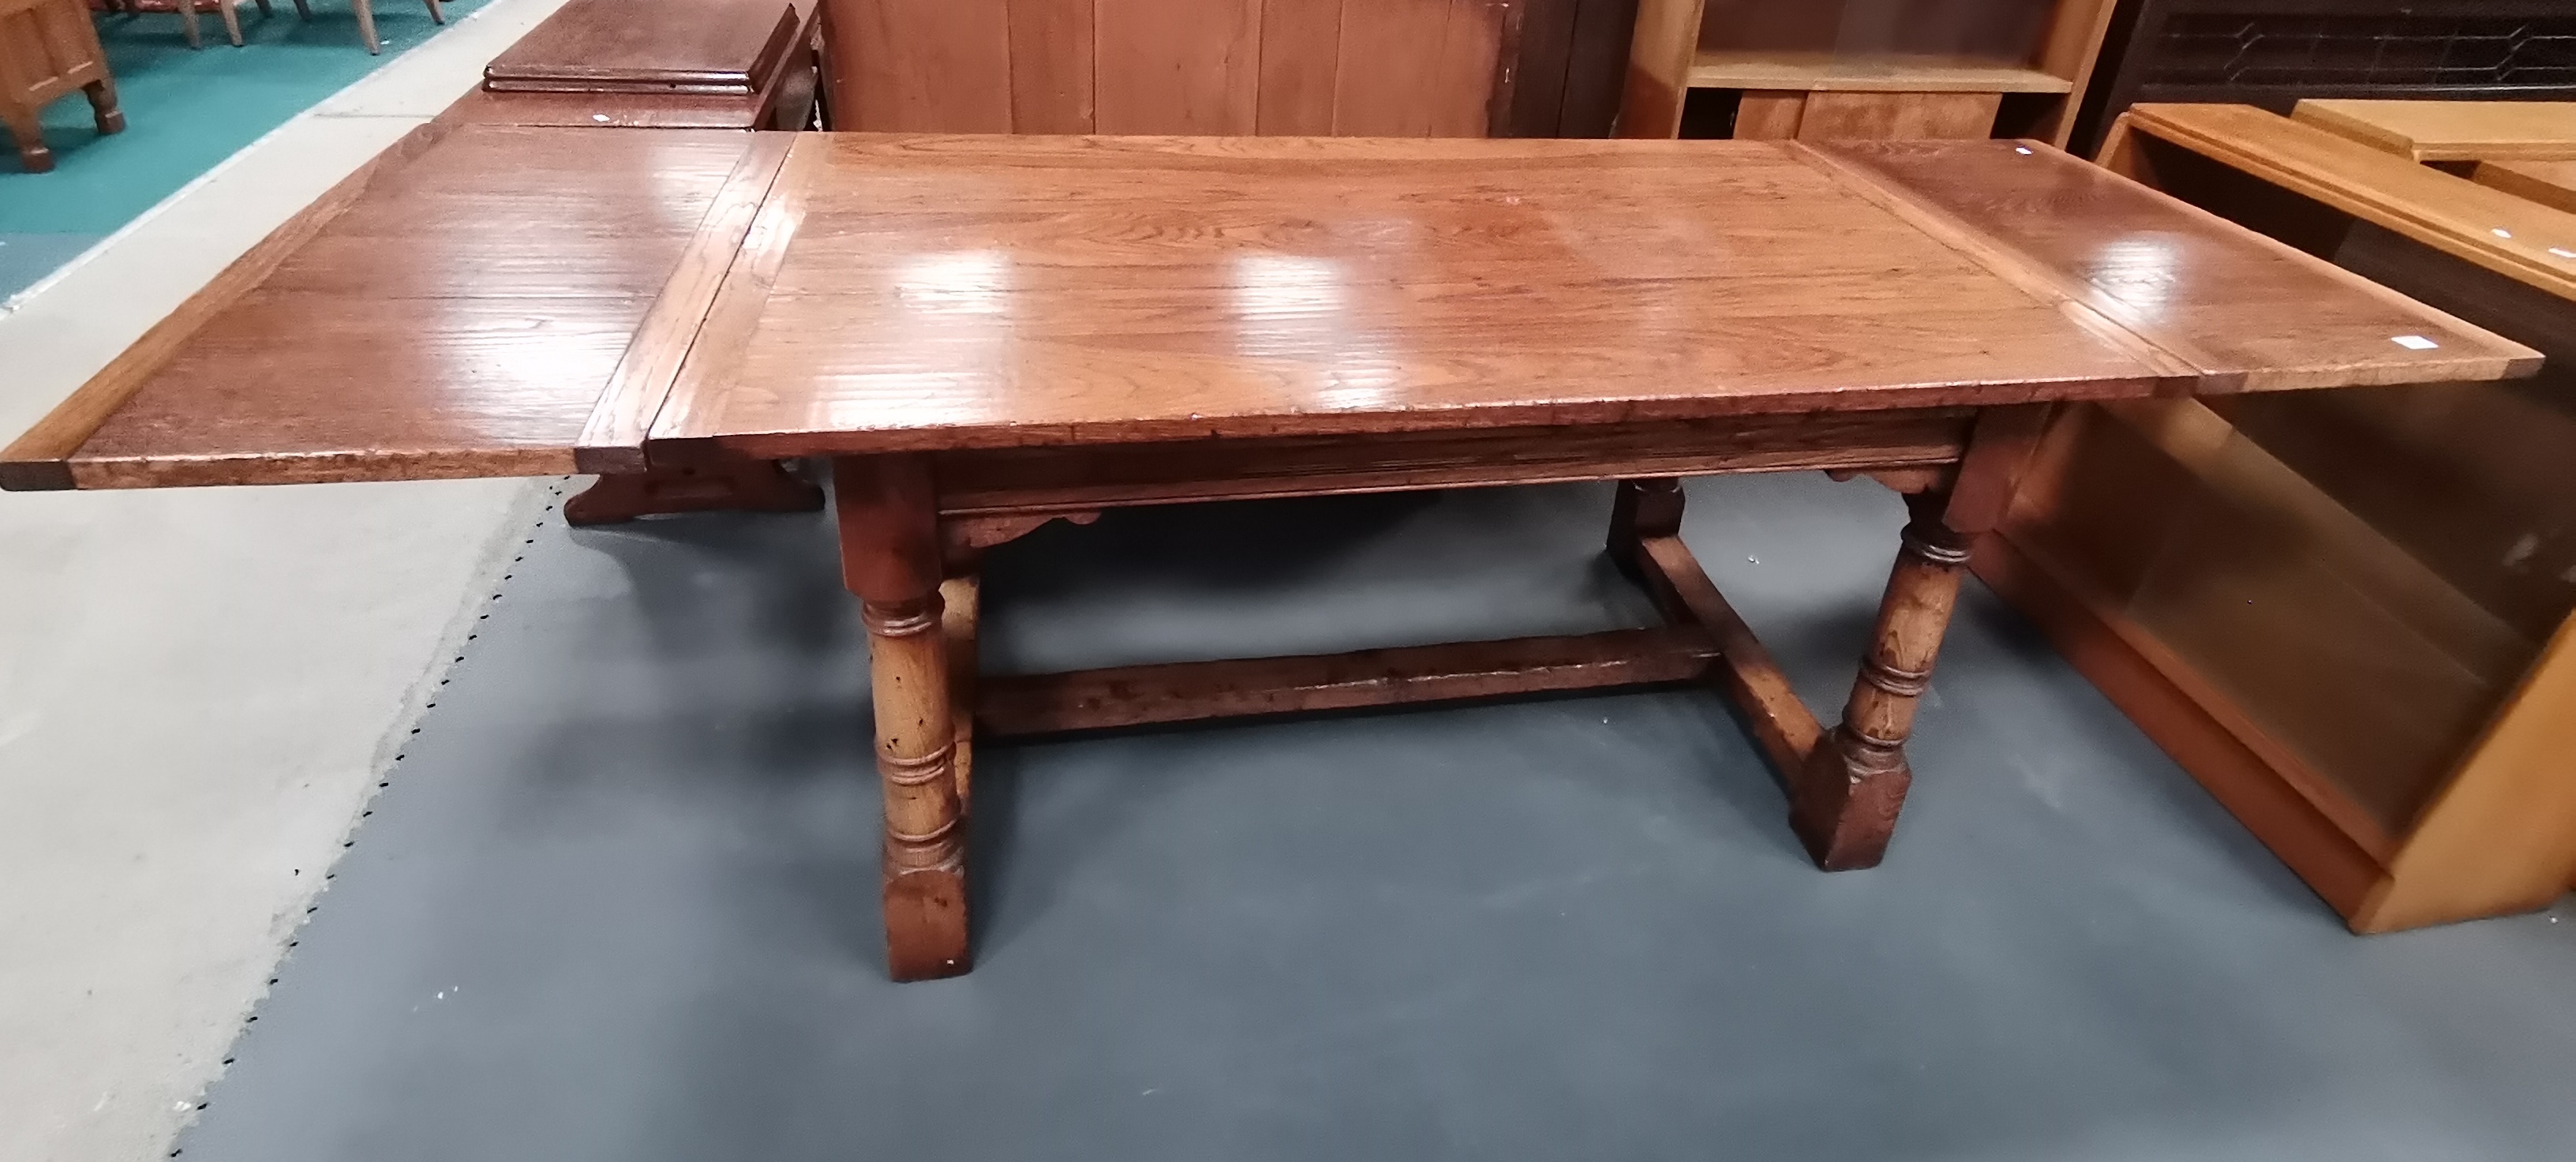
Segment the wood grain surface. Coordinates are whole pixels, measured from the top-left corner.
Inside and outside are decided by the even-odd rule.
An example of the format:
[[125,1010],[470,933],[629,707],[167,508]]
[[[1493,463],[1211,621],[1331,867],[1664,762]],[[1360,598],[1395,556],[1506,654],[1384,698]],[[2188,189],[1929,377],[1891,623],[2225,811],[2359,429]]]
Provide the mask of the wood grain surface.
[[2576,102],[2349,99],[2310,99],[2297,102],[2294,119],[2417,161],[2576,160]]
[[825,33],[833,63],[837,126],[866,131],[1249,135],[1480,136],[1509,118],[1519,0],[1128,0],[1095,5],[1081,0],[833,0],[833,18]]
[[722,282],[786,158],[792,135],[781,133],[758,134],[719,190],[595,403],[575,446],[576,467],[586,473],[641,472],[647,468],[643,442],[669,391]]
[[1504,428],[1465,432],[1392,433],[1370,440],[1364,456],[1354,456],[1350,441],[1333,436],[1065,448],[1008,448],[944,453],[938,459],[942,511],[952,515],[1090,510],[1127,505],[1381,492],[1730,472],[1947,465],[1961,458],[1975,412],[1968,409],[1900,409],[1841,414],[1798,413],[1584,427]]
[[2576,160],[2480,162],[2470,175],[2474,181],[2557,210],[2576,214]]
[[[396,151],[348,194],[327,198],[278,231],[254,265],[241,267],[95,379],[42,430],[46,439],[10,450],[8,461],[51,460],[82,488],[536,474],[574,471],[574,448],[643,321],[758,135],[717,131],[609,132],[488,126],[434,126],[425,146]],[[128,395],[108,415],[82,402],[92,393]]]
[[1769,143],[1733,142],[893,138],[806,134],[780,186],[802,205],[767,285],[738,267],[653,439],[716,442],[763,455],[1497,427],[2130,396],[2182,385],[1966,256]]
[[[1005,0],[822,0],[828,13],[824,31],[831,68],[831,104],[839,127],[894,132],[1005,133],[1014,131],[1013,5]],[[1054,85],[1064,76],[1056,63],[1041,57],[1041,84]]]
[[453,126],[432,124],[415,129],[366,162],[245,252],[0,452],[0,487],[12,490],[60,490],[77,486],[69,461],[94,432],[131,399],[201,329],[247,295],[373,188],[379,179],[434,148],[452,132]]
[[1256,130],[1261,58],[1262,0],[1122,0],[1093,7],[1097,133],[1250,134]]
[[1806,94],[1796,136],[1802,140],[1871,139],[1981,139],[1991,137],[2001,99],[2000,94],[1969,92],[1902,93],[1829,91]]
[[1931,225],[2000,247],[1997,261],[2018,263],[2052,291],[2103,315],[2189,365],[2199,377],[2198,392],[2492,379],[2531,374],[2539,368],[2539,352],[2388,291],[2330,263],[2262,239],[2217,217],[2042,145],[2005,141],[1950,143],[1847,141],[1812,145],[1813,155],[1855,169],[1944,219]]
[[1899,93],[2066,93],[2070,87],[2068,79],[2011,63],[1984,58],[1917,55],[1853,56],[1830,52],[1703,49],[1695,54],[1688,76],[1690,87],[1798,91],[1845,91]]
[[1058,674],[981,677],[975,725],[996,737],[1026,736],[1231,717],[1314,712],[1693,681],[1707,677],[1720,650],[1707,631],[1682,627],[1363,650],[1340,654],[1156,664]]
[[758,456],[1598,423],[2424,380],[2491,378],[2530,370],[2533,354],[2040,147],[1984,142],[1808,149],[1758,142],[1057,139],[803,137],[795,147],[796,225],[772,234],[774,281],[736,277],[652,440],[717,443]]

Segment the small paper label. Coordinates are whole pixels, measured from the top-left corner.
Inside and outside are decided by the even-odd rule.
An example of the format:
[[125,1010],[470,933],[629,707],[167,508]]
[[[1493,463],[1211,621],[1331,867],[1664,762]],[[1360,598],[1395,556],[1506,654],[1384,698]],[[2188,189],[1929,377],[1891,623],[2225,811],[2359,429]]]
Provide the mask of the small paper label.
[[2423,336],[2410,334],[2394,336],[2391,341],[2411,350],[2428,350],[2437,348],[2439,344]]

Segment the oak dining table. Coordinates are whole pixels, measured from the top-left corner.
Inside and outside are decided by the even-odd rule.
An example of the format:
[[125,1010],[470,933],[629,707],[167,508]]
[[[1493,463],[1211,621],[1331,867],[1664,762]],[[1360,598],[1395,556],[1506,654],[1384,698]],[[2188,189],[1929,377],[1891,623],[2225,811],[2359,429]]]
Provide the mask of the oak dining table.
[[[967,845],[975,741],[1095,729],[1652,684],[1707,683],[1737,712],[1783,784],[1791,827],[1824,869],[1867,868],[1883,858],[1912,777],[1904,748],[1957,594],[1968,539],[1995,525],[2052,407],[2069,402],[2519,377],[2538,369],[2537,353],[2038,143],[1027,137],[759,133],[606,145],[581,131],[451,124],[287,229],[0,455],[0,486],[27,489],[637,471],[732,459],[828,458],[844,574],[869,636],[890,971],[905,980],[968,970]],[[1032,675],[978,676],[974,648],[983,555],[1039,527],[1129,506],[1562,482],[1617,481],[1606,550],[1662,611],[1663,625],[1588,634]],[[1831,725],[1807,707],[1679,538],[1684,476],[1817,469],[1872,479],[1903,494],[1910,513],[1849,700]],[[360,296],[325,327],[284,328],[284,304],[336,278]],[[689,181],[638,180],[638,166],[684,161]],[[391,201],[444,213],[394,226]],[[581,207],[602,196],[626,208],[607,221]]]

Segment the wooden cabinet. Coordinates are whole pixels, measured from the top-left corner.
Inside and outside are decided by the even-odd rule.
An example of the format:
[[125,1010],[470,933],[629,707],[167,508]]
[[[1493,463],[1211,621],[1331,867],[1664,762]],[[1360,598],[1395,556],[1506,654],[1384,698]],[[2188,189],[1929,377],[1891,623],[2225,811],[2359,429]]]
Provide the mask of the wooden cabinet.
[[[2251,106],[2140,106],[2109,136],[2104,164],[2545,353],[2538,378],[2489,384],[2417,385],[2068,407],[2052,424],[2003,524],[1975,547],[1977,573],[2045,627],[2067,657],[2362,933],[2514,912],[2548,904],[2576,875],[2576,323],[2576,217]],[[2153,289],[2158,255],[2128,255],[2122,283]],[[2392,347],[2430,343],[2423,335],[2389,334]]]
[[1691,94],[1733,104],[1732,136],[1766,138],[1856,138],[2030,136],[2063,144],[2112,11],[2112,0],[1846,0],[1792,4],[1769,0],[1641,0],[1618,133],[1632,138],[1684,136],[1685,104],[1695,104]]
[[88,7],[82,0],[0,0],[0,124],[6,124],[26,172],[39,173],[53,169],[54,160],[41,132],[40,115],[43,107],[77,90],[85,93],[93,108],[94,123],[101,135],[122,131],[125,122]]

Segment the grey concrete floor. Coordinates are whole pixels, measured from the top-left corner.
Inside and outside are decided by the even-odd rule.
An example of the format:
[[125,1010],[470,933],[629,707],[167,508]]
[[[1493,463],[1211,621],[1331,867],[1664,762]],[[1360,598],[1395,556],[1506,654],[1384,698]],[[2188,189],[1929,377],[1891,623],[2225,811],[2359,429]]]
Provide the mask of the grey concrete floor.
[[[1147,732],[982,751],[974,828],[980,967],[960,980],[897,986],[882,978],[862,640],[820,517],[688,517],[583,533],[539,522],[409,743],[182,1147],[187,1160],[1006,1158],[2558,1159],[2576,1155],[2576,928],[2554,913],[2360,941],[1990,594],[1971,591],[1921,720],[1914,796],[1885,867],[1829,877],[1804,862],[1755,753],[1710,693],[1674,690]],[[1643,625],[1649,610],[1598,558],[1606,488],[1557,487],[1116,513],[1092,529],[1054,526],[994,555],[988,577],[987,666],[1007,671]],[[1839,707],[1902,517],[1888,493],[1806,475],[1693,482],[1687,537],[1815,704]]]

